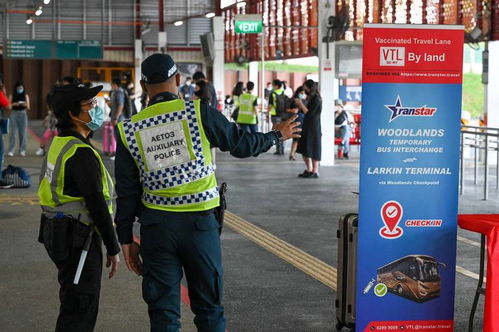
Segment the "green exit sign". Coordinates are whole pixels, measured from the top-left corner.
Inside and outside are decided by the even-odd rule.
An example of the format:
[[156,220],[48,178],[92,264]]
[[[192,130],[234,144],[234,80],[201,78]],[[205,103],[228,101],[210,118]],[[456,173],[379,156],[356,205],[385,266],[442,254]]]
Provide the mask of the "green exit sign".
[[258,15],[237,15],[235,18],[235,32],[243,34],[255,34],[262,33],[262,17]]

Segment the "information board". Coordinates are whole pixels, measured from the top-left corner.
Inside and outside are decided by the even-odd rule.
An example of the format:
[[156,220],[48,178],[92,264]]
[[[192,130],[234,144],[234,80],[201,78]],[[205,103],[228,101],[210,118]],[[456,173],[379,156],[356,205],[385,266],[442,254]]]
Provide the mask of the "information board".
[[359,223],[356,306],[356,331],[453,331],[458,194],[463,48],[463,26],[365,24],[363,33],[362,142],[360,169]]
[[103,55],[103,49],[100,41],[80,40],[58,40],[54,41],[50,40],[7,40],[6,57],[11,58],[38,59],[102,59]]

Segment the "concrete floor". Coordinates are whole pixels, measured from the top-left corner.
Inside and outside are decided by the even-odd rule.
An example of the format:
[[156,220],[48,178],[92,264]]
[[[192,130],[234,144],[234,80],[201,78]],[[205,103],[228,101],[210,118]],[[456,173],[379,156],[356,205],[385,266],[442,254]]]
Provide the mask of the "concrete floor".
[[[358,152],[353,152],[351,161],[338,161],[335,167],[321,168],[321,179],[302,179],[295,176],[303,170],[303,163],[267,153],[255,158],[239,160],[222,153],[217,153],[217,175],[220,182],[229,183],[228,210],[279,238],[336,268],[337,245],[336,232],[338,219],[343,214],[357,210],[357,196],[350,192],[358,191]],[[335,331],[334,291],[326,285],[311,277],[237,232],[225,227],[222,237],[225,278],[225,304],[228,331]],[[4,244],[0,256],[0,298],[0,331],[52,331],[58,310],[56,273],[42,246],[36,242],[40,210],[34,197],[38,183],[40,158],[33,155],[38,144],[31,138],[27,157],[6,157],[5,165],[10,163],[27,168],[33,179],[33,188],[0,191],[0,243]],[[147,307],[141,299],[141,279],[129,272],[123,262],[116,278],[110,281],[104,275],[101,298],[101,307],[96,331],[148,331]],[[459,213],[496,213],[499,196],[494,184],[491,188],[489,201],[481,200],[482,187],[471,185],[472,170],[467,177],[465,195],[460,197]],[[465,331],[476,281],[457,272],[456,282],[455,331]],[[478,248],[458,240],[458,265],[478,274]],[[195,331],[190,310],[183,304],[183,331]],[[475,321],[475,331],[482,331],[483,300],[481,300]],[[478,235],[460,230],[458,235],[479,242]],[[31,126],[36,133],[41,134],[40,122],[32,122]],[[112,162],[106,159],[105,163],[112,171]]]

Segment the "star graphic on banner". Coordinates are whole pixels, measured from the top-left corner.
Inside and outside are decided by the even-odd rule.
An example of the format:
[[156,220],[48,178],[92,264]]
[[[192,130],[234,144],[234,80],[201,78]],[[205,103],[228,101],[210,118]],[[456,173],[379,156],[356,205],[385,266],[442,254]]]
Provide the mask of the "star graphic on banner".
[[395,104],[396,105],[385,105],[386,108],[392,112],[391,118],[390,118],[389,122],[393,121],[398,115],[398,111],[402,106],[402,105],[399,94],[398,96],[397,94],[397,98]]

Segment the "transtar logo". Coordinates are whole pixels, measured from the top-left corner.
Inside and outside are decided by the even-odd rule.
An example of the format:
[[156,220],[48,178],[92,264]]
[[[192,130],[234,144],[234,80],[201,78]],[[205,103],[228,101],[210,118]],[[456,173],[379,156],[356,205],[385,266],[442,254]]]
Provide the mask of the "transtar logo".
[[419,107],[411,107],[403,106],[399,95],[396,100],[395,105],[385,105],[386,108],[392,112],[389,122],[391,122],[400,116],[413,117],[432,117],[436,112],[438,108],[432,107],[426,107],[426,105]]

